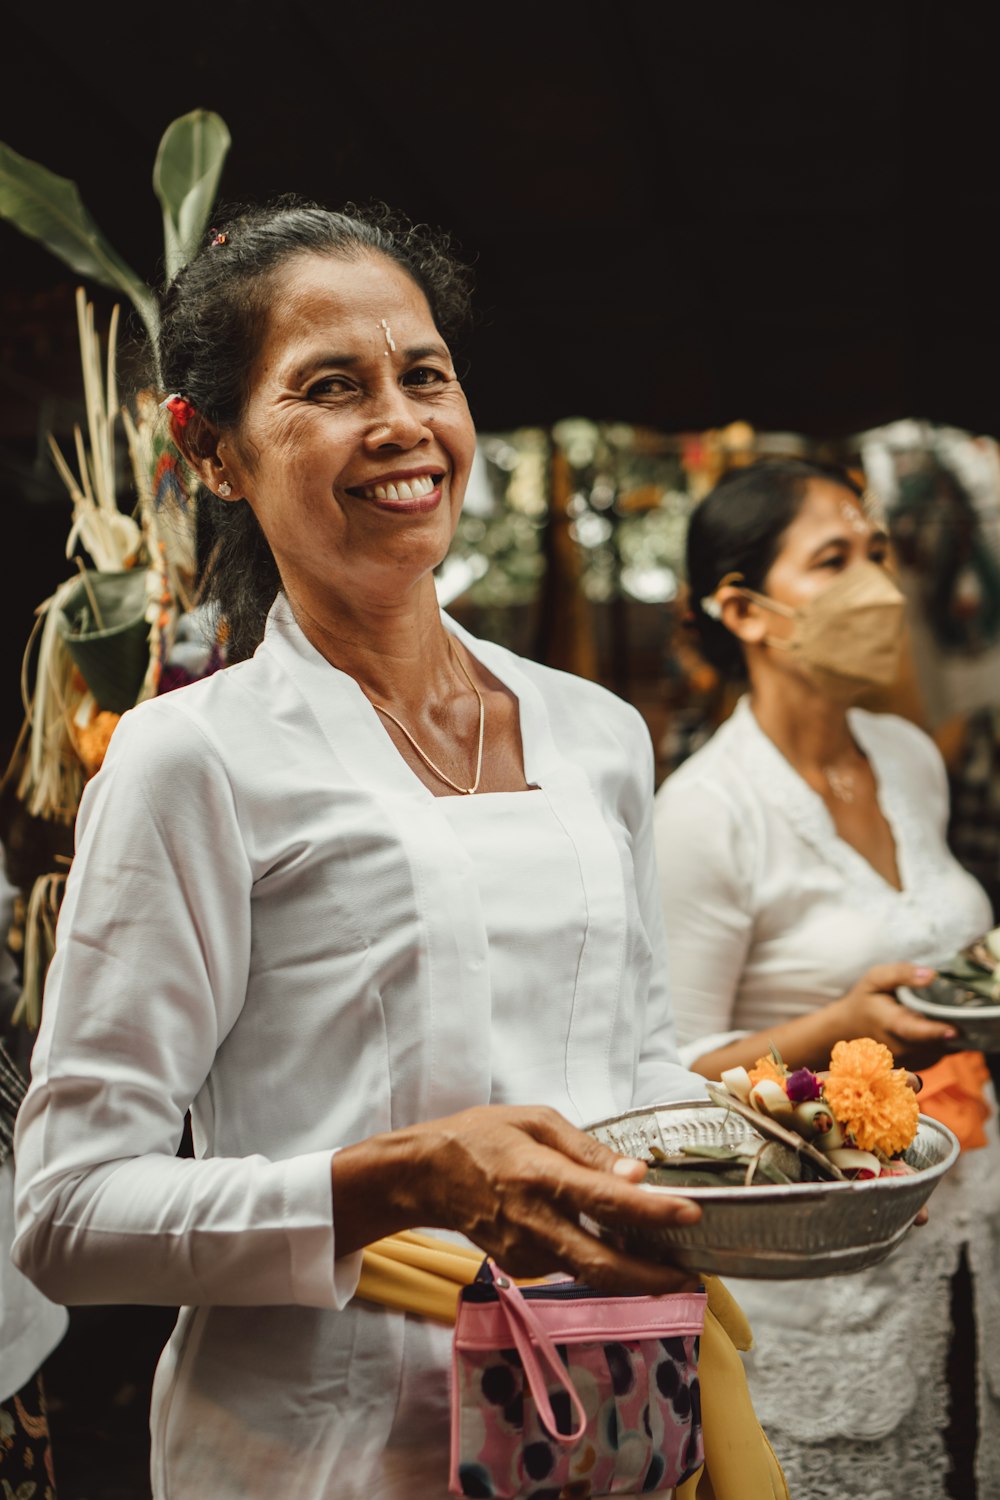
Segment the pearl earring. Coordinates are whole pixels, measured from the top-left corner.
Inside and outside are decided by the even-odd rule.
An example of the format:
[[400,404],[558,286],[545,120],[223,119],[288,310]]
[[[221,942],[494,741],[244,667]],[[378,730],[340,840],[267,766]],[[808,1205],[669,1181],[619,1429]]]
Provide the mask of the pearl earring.
[[218,493],[221,498],[229,498],[232,493],[232,486],[228,481],[224,480],[220,482],[218,489]]

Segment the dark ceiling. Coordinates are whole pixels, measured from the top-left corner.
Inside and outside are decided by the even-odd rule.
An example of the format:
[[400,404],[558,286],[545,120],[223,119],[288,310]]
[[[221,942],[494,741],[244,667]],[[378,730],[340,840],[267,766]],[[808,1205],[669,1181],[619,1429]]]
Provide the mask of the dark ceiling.
[[[962,0],[756,0],[583,4],[278,0],[275,4],[23,2],[4,17],[0,140],[79,184],[85,202],[120,253],[144,276],[156,280],[163,235],[149,176],[166,123],[196,106],[217,109],[234,136],[221,190],[230,201],[294,191],[330,203],[378,198],[452,231],[476,271],[478,316],[467,383],[478,425],[488,431],[581,415],[686,431],[744,418],[766,429],[835,437],[908,414],[997,434],[998,256],[993,220],[997,175],[996,60],[982,10]],[[18,665],[34,607],[64,575],[68,505],[42,441],[47,427],[66,434],[82,403],[70,271],[0,221],[0,500],[5,542],[0,611],[0,749],[18,724]],[[112,296],[98,293],[98,312],[106,318]]]
[[[222,188],[226,199],[259,198],[290,189],[329,202],[377,197],[451,230],[477,270],[479,316],[468,383],[478,423],[489,430],[580,414],[687,430],[742,417],[767,428],[834,436],[905,414],[996,432],[997,246],[990,224],[996,187],[995,61],[978,6],[910,0],[619,3],[596,8],[565,4],[328,4],[299,0],[257,6],[204,3],[23,7],[5,22],[6,84],[0,103],[0,139],[77,182],[95,217],[134,268],[155,279],[162,235],[149,177],[159,135],[170,119],[198,105],[219,110],[234,136]],[[6,352],[6,391],[27,417],[59,362],[57,335],[38,337],[46,318],[66,326],[72,379],[71,275],[37,246],[0,224]]]

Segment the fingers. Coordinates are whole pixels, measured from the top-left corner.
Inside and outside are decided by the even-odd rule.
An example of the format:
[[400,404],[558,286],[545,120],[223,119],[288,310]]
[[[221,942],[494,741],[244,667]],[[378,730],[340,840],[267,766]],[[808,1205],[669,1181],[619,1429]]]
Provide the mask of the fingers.
[[[571,1160],[596,1171],[611,1172],[637,1180],[645,1175],[645,1164],[624,1156],[573,1125],[552,1108],[526,1108],[516,1112],[523,1117],[516,1122],[537,1141],[552,1148]],[[643,1169],[635,1175],[636,1166]],[[635,1163],[626,1168],[625,1163]]]
[[633,1182],[641,1182],[647,1174],[648,1168],[646,1163],[634,1158],[620,1157],[614,1163],[612,1169],[613,1175],[621,1177]]
[[589,1285],[602,1290],[657,1295],[694,1288],[698,1283],[698,1276],[675,1266],[646,1259],[599,1238],[576,1223],[562,1218],[552,1211],[539,1211],[534,1218],[531,1238],[500,1233],[496,1243],[480,1242],[505,1270],[520,1276],[543,1275],[558,1271],[570,1274]]
[[641,1228],[655,1228],[673,1223],[684,1225],[698,1223],[703,1213],[697,1202],[680,1194],[672,1194],[660,1189],[649,1190],[632,1184],[619,1184],[612,1178],[602,1176],[564,1186],[558,1193],[556,1202],[586,1214],[600,1223]]
[[[646,1189],[641,1185],[647,1169],[644,1163],[605,1150],[597,1167],[581,1162],[555,1146],[542,1145],[530,1164],[530,1175],[524,1179],[531,1196],[554,1203],[574,1217],[582,1213],[600,1221],[640,1226],[655,1226],[672,1222],[695,1223],[702,1215],[697,1204],[684,1197]],[[573,1136],[581,1133],[561,1122]],[[609,1158],[611,1163],[610,1170],[603,1165]],[[578,1144],[570,1139],[569,1146]]]
[[628,1292],[652,1295],[663,1295],[677,1291],[694,1289],[700,1282],[697,1276],[676,1266],[647,1260],[602,1242],[584,1230],[570,1226],[566,1238],[565,1252],[574,1274],[595,1288],[610,1292]]
[[497,1241],[495,1252],[500,1263],[515,1274],[542,1274],[553,1269],[564,1269],[603,1289],[661,1294],[695,1284],[697,1279],[673,1267],[650,1261],[606,1243],[580,1226],[581,1216],[617,1231],[638,1228],[653,1230],[672,1224],[693,1224],[701,1218],[700,1206],[686,1198],[643,1188],[646,1163],[620,1155],[575,1128],[552,1110],[505,1110],[507,1128],[514,1127],[504,1153],[504,1180],[498,1196],[500,1210],[491,1226],[480,1225],[480,1231]]
[[861,980],[859,987],[871,992],[893,992],[901,986],[925,987],[934,977],[935,971],[927,966],[915,965],[911,963],[879,964],[868,970]]
[[954,1026],[922,1016],[897,1003],[887,1020],[887,1024],[893,1035],[902,1041],[916,1043],[941,1041],[953,1038],[959,1034]]

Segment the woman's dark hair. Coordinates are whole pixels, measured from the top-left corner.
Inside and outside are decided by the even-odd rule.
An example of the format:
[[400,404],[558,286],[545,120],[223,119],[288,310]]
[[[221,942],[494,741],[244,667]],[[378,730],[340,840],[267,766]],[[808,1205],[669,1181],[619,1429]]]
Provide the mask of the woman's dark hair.
[[766,577],[780,550],[784,534],[797,515],[809,484],[817,479],[839,484],[860,498],[862,491],[852,476],[841,466],[798,459],[765,460],[730,471],[693,510],[687,536],[687,571],[692,622],[701,654],[728,679],[745,677],[745,660],[740,642],[722,622],[707,615],[701,601],[714,592],[726,574],[739,572],[746,588],[763,593]]
[[[287,196],[265,205],[232,209],[219,216],[211,240],[178,274],[164,293],[157,350],[159,380],[165,391],[181,394],[214,425],[226,431],[238,426],[249,396],[249,381],[264,328],[275,277],[286,262],[300,255],[316,254],[354,261],[377,252],[403,268],[424,294],[437,328],[452,349],[469,326],[471,274],[453,255],[448,237],[407,220],[383,205],[361,208],[348,204],[341,213]],[[247,501],[221,502],[203,487],[199,493],[199,554],[213,560],[203,597],[217,604],[228,625],[229,660],[250,656],[262,637],[265,617],[280,588],[278,570],[269,546]]]

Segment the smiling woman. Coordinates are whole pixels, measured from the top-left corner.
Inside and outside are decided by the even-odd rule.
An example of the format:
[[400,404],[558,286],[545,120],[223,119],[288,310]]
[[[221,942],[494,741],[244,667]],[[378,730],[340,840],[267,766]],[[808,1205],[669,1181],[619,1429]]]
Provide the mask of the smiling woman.
[[[609,1291],[669,1292],[687,1284],[681,1272],[617,1251],[585,1230],[581,1215],[644,1225],[697,1218],[692,1205],[641,1191],[644,1167],[600,1145],[578,1127],[643,1103],[701,1093],[674,1049],[652,847],[652,752],[641,717],[606,691],[475,640],[440,614],[432,576],[454,534],[474,451],[474,433],[450,349],[466,305],[466,278],[435,238],[386,220],[285,204],[233,217],[167,291],[159,358],[172,401],[174,439],[198,474],[217,538],[211,588],[230,625],[234,665],[123,715],[102,769],[86,790],[18,1144],[19,1265],[57,1300],[163,1302],[184,1308],[158,1370],[152,1413],[154,1494],[178,1500],[441,1498],[448,1484],[448,1330],[356,1296],[364,1245],[423,1225],[462,1233],[516,1275],[568,1270]],[[174,1157],[190,1108],[197,1158]]]

